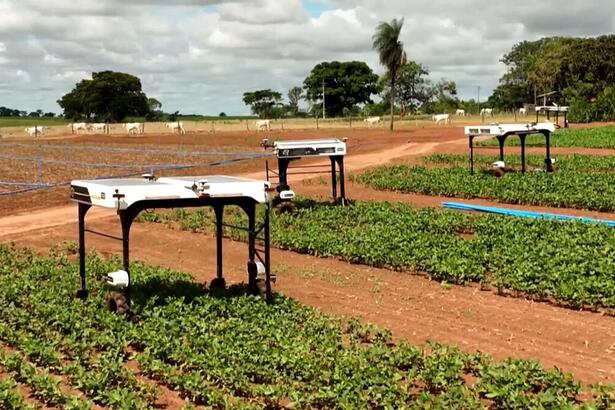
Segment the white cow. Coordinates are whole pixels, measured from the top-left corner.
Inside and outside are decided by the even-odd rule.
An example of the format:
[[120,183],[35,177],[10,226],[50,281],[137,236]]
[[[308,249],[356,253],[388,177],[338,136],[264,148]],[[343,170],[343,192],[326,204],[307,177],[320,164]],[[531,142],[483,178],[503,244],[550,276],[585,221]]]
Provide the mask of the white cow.
[[125,130],[130,134],[140,134],[144,133],[144,124],[142,123],[125,123],[124,126]]
[[258,120],[255,122],[256,130],[259,131],[263,129],[265,129],[268,131],[270,131],[271,127],[271,120],[267,119],[268,120]]
[[364,119],[364,122],[368,124],[369,126],[378,124],[382,122],[382,118],[379,116],[376,116],[372,117],[368,117]]
[[71,123],[66,126],[71,129],[71,133],[75,134],[75,133],[79,134],[81,130],[84,133],[88,131],[88,124],[84,122],[80,122],[78,123]]
[[185,134],[186,132],[183,125],[183,122],[167,122],[169,123],[165,123],[165,126],[170,129],[173,132],[171,133]]
[[456,116],[458,116],[465,117],[466,113],[464,109],[457,109],[456,112]]
[[108,128],[108,124],[104,123],[90,123],[92,124],[88,124],[88,129],[93,132],[96,133],[106,133]]
[[25,132],[31,137],[40,136],[44,135],[45,133],[48,129],[48,127],[42,126],[32,126],[34,127],[29,127],[25,128]]
[[519,115],[521,116],[525,116],[527,115],[527,111],[526,108],[520,108],[519,111]]
[[439,125],[440,123],[449,124],[451,123],[450,116],[451,115],[447,113],[445,114],[441,114],[433,115],[432,119],[435,121],[436,125]]
[[493,109],[491,108],[483,108],[480,113],[482,117],[483,116],[490,117],[493,115]]

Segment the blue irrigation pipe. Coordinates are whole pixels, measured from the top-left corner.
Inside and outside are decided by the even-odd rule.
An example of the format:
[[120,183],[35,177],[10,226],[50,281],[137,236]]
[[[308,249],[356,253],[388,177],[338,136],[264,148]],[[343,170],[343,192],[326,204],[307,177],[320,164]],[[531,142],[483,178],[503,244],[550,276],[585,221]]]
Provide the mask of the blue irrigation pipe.
[[110,147],[99,145],[67,145],[66,143],[62,145],[54,145],[50,144],[44,145],[38,145],[22,143],[2,143],[0,146],[7,147],[34,148],[33,147],[45,150],[60,149],[64,150],[66,157],[67,151],[74,150],[85,150],[107,152],[124,152],[147,153],[175,154],[191,156],[216,156],[253,155],[257,156],[262,154],[262,152],[220,151],[191,151],[183,149],[177,150],[153,149]]
[[611,227],[615,227],[615,221],[608,220],[574,216],[548,213],[525,211],[513,209],[505,208],[482,206],[449,202],[441,203],[444,208],[457,210],[470,211],[474,211],[493,214],[526,218],[559,220],[562,221],[577,221],[589,223],[596,223],[606,225]]

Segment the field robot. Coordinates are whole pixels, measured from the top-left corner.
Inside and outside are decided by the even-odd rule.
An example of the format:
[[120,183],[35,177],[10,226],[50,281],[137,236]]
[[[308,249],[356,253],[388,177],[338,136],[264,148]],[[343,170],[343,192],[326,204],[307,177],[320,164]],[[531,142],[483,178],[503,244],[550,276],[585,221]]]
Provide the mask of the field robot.
[[[296,209],[293,200],[295,196],[295,192],[291,190],[288,176],[293,175],[305,175],[330,173],[332,186],[332,197],[335,202],[345,206],[348,202],[346,197],[345,186],[344,160],[347,150],[346,139],[292,140],[286,141],[272,141],[263,138],[261,145],[264,149],[272,150],[278,161],[278,171],[271,170],[267,162],[266,167],[266,173],[268,182],[272,178],[277,179],[277,196],[273,198],[272,205],[280,212],[292,212]],[[302,159],[314,159],[312,158],[324,157],[329,158],[331,164],[315,164],[290,167],[293,162]],[[338,171],[339,173],[339,196],[338,193]],[[297,171],[291,172],[291,168]]]

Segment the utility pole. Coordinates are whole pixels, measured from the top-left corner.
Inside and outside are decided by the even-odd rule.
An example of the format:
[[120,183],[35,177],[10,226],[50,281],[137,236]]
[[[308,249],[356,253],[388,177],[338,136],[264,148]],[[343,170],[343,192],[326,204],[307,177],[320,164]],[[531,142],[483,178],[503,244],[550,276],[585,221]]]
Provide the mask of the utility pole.
[[323,114],[323,119],[326,119],[326,114],[325,97],[325,83],[323,78],[322,85],[323,103],[323,108],[322,106]]
[[477,87],[477,99],[478,109],[480,113],[480,87],[481,89],[480,85],[478,86]]

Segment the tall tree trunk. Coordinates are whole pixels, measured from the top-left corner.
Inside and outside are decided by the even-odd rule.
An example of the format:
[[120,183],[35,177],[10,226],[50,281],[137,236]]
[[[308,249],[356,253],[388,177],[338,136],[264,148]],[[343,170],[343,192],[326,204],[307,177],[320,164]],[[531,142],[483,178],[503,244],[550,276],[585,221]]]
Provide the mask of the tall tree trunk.
[[390,101],[391,107],[390,130],[392,132],[394,129],[394,115],[395,95],[395,73],[391,73],[391,103]]

